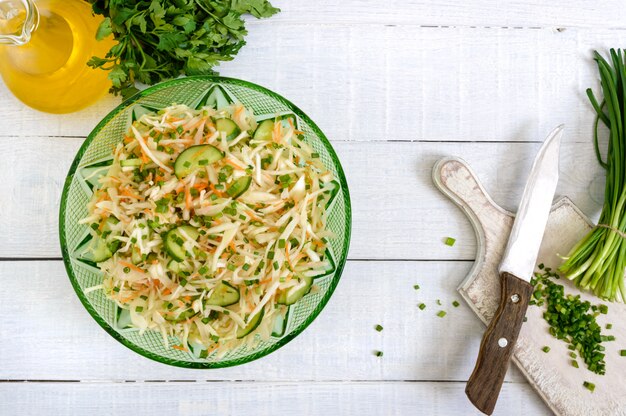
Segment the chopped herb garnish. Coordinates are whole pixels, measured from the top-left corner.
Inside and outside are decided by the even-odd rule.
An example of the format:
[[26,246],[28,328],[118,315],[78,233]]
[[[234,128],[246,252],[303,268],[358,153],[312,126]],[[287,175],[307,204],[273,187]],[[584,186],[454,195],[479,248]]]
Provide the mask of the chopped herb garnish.
[[132,270],[128,267],[124,267],[123,271],[124,273],[128,273]]
[[141,312],[143,311],[143,307],[141,306],[137,306],[135,309],[136,312]]
[[595,389],[595,384],[590,382],[584,381],[583,386],[589,390],[589,391],[593,392]]
[[375,330],[379,332],[381,332],[383,329],[383,327],[379,324],[378,323],[375,327]]
[[378,357],[382,357],[383,356],[383,352],[381,351],[374,351],[374,355]]
[[417,284],[416,284],[412,287],[416,290],[419,290],[420,288],[421,287]]
[[248,271],[250,268],[251,267],[250,264],[246,263],[242,266],[242,268],[244,271]]
[[418,306],[420,310],[424,310],[426,308],[426,304],[422,303],[421,302]]
[[448,246],[454,246],[456,239],[451,237],[447,237],[445,240],[445,244]]
[[552,349],[548,346],[544,346],[542,349],[542,351],[545,353],[547,353]]
[[443,318],[445,316],[446,316],[447,313],[444,311],[442,310],[438,312],[437,315],[438,317]]
[[607,323],[605,327],[608,331],[609,330],[612,329],[612,325],[611,323]]
[[285,248],[286,245],[286,241],[283,239],[279,239],[278,244],[278,248]]
[[605,305],[593,305],[588,301],[583,301],[579,295],[565,294],[563,286],[553,282],[552,278],[556,279],[558,275],[549,268],[544,267],[543,272],[535,274],[531,280],[540,301],[547,305],[543,317],[549,325],[549,331],[551,335],[568,343],[568,350],[573,351],[578,351],[578,355],[592,372],[599,374],[605,374],[605,357],[603,341],[613,341],[615,336],[605,336],[601,334],[601,327],[596,321],[597,314],[607,306]]
[[455,300],[455,301],[452,302],[452,304],[454,307],[458,307],[460,304],[459,302]]
[[571,360],[571,363],[573,367],[578,368],[579,368],[579,365],[577,361],[575,360]]
[[626,350],[622,349],[624,350],[620,350],[620,356],[626,356]]

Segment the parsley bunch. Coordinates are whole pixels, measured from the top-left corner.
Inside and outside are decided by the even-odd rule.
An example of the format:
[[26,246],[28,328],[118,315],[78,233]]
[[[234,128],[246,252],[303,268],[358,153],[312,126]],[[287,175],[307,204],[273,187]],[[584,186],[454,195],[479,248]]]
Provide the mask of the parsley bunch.
[[89,0],[95,13],[105,17],[98,29],[96,36],[100,40],[112,34],[117,42],[104,57],[92,57],[87,64],[91,67],[108,70],[112,86],[110,92],[127,98],[137,92],[135,82],[151,85],[163,80],[177,77],[182,74],[191,75],[214,74],[213,68],[221,61],[231,60],[245,43],[244,37],[247,33],[242,15],[250,14],[257,18],[269,17],[280,11],[265,0]]

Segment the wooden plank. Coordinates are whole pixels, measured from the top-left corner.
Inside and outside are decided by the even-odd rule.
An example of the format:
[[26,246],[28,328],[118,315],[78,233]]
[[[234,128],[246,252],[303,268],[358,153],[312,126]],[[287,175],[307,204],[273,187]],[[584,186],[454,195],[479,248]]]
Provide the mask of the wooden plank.
[[[326,24],[280,23],[265,21],[251,28],[248,44],[235,60],[219,66],[222,75],[251,80],[283,94],[313,118],[331,139],[357,141],[386,140],[537,141],[556,123],[567,123],[572,138],[583,142],[590,137],[593,115],[584,93],[585,88],[596,85],[597,71],[591,59],[591,50],[623,45],[626,41],[626,31],[595,29],[568,29],[564,31],[549,29],[525,30],[462,27],[436,28],[412,26],[362,25],[335,24],[330,17]],[[68,115],[47,115],[28,109],[14,99],[5,88],[0,88],[0,99],[6,115],[0,120],[0,136],[85,136],[120,100],[110,97],[83,111]],[[416,18],[409,13],[407,19]],[[384,2],[379,7],[388,8]]]
[[626,15],[619,0],[589,2],[585,0],[540,2],[529,0],[476,0],[459,3],[423,0],[396,0],[381,2],[374,0],[346,0],[339,2],[328,0],[320,0],[313,2],[298,0],[272,0],[273,5],[282,8],[282,13],[273,17],[271,21],[264,21],[252,24],[271,24],[277,21],[293,23],[320,24],[342,23],[353,24],[434,25],[457,26],[532,27],[570,27],[625,28],[624,19]]
[[[476,143],[366,142],[334,142],[345,169],[351,192],[353,211],[353,233],[350,258],[368,259],[474,259],[476,247],[474,234],[467,220],[458,209],[433,186],[430,172],[435,161],[446,155],[459,155],[467,160],[496,201],[509,210],[515,210],[539,143]],[[0,239],[0,257],[60,257],[57,226],[58,207],[64,178],[82,139],[29,137],[20,139],[20,145],[5,156],[6,163],[0,164],[0,196],[0,229],[3,235],[12,237]],[[557,193],[568,196],[589,216],[595,215],[601,205],[603,189],[603,172],[596,162],[591,143],[572,143],[568,129],[562,151],[560,184]],[[454,247],[445,246],[442,241],[447,235],[458,239]],[[0,144],[9,145],[12,139],[0,138]]]
[[[435,415],[479,415],[466,398],[464,392],[464,383],[406,382],[379,383],[375,382],[275,383],[247,382],[190,383],[8,383],[0,384],[0,413],[10,415],[49,415],[70,416],[123,414],[142,415],[166,414],[171,415],[213,414],[230,415],[336,415],[401,415],[414,414]],[[528,385],[506,383],[503,387],[494,415],[548,415],[549,411]]]
[[[1,261],[0,276],[4,277],[0,300],[0,325],[2,368],[1,379],[28,380],[260,380],[271,381],[322,380],[466,380],[472,370],[484,326],[464,303],[454,309],[452,301],[461,299],[455,289],[469,271],[472,262],[349,262],[338,288],[326,308],[310,327],[294,340],[271,355],[239,367],[211,370],[189,370],[167,366],[139,356],[113,339],[91,318],[74,293],[60,261]],[[510,371],[508,380],[523,380],[517,371]],[[384,356],[380,359],[373,354],[374,349],[384,351]],[[445,318],[435,316],[440,309],[449,312]],[[416,307],[421,301],[428,305],[424,311]],[[380,323],[385,329],[379,333],[373,328]],[[420,284],[420,290],[414,290],[413,284]]]

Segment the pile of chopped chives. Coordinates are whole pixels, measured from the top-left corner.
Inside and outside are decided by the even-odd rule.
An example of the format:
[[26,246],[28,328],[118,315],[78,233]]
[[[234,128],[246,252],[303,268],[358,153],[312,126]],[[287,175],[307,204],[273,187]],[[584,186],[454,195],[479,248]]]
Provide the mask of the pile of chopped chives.
[[[615,340],[615,336],[605,336],[601,334],[601,328],[596,321],[596,317],[600,314],[606,314],[609,308],[605,305],[593,305],[589,302],[581,300],[579,295],[565,295],[563,286],[555,283],[551,279],[559,279],[558,275],[542,265],[538,265],[542,273],[536,273],[530,283],[535,287],[533,298],[530,303],[538,306],[547,305],[543,317],[550,325],[549,331],[555,337],[568,343],[571,357],[575,357],[573,351],[577,351],[579,356],[584,362],[589,370],[598,374],[605,374],[605,347],[600,343]],[[578,364],[574,358],[572,365],[578,369]]]

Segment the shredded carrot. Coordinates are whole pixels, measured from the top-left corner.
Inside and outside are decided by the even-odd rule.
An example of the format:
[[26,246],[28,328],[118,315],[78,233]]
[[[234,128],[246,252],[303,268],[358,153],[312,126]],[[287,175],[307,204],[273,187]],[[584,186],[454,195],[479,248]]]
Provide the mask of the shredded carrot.
[[191,210],[192,206],[192,200],[191,195],[189,189],[190,188],[186,186],[185,189],[185,206],[187,210]]
[[285,253],[287,261],[291,269],[291,270],[295,270],[295,269],[291,261],[290,256],[289,248],[289,244],[286,244],[285,247]]
[[172,292],[170,288],[167,288],[161,293],[166,296],[171,294]]
[[193,188],[194,188],[199,191],[206,189],[208,187],[208,183],[199,182],[199,183],[194,184]]
[[221,197],[225,196],[224,195],[224,193],[217,190],[213,184],[211,183],[210,182],[209,186],[212,192],[218,196]]
[[275,122],[272,134],[272,138],[274,142],[278,143],[281,141],[282,137],[282,124],[279,122]]
[[125,261],[121,261],[120,259],[119,264],[125,267],[129,267],[129,268],[143,274],[147,273],[144,270],[133,264]]
[[188,349],[182,346],[177,345],[173,345],[172,348],[177,350],[184,351],[188,351]]
[[235,162],[229,159],[224,159],[224,163],[225,163],[229,165],[238,170],[245,170],[244,167],[241,166]]
[[191,297],[189,296],[184,296],[183,298],[186,302],[190,302],[191,301]]
[[232,240],[229,244],[230,249],[234,252],[236,252],[236,247],[233,241]]

